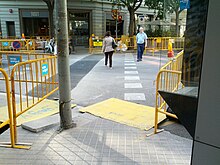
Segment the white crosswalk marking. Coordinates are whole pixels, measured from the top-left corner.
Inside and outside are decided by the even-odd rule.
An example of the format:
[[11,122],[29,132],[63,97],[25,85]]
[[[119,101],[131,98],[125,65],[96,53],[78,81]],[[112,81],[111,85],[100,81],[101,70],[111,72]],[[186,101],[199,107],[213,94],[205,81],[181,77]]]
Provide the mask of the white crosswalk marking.
[[125,83],[124,86],[124,88],[143,88],[141,83]]
[[134,101],[137,100],[135,101],[140,100],[144,100],[142,101],[146,100],[145,94],[143,93],[125,93],[124,96],[124,100],[130,100],[131,101],[132,100]]
[[131,63],[129,62],[134,63],[134,60],[126,60],[125,63]]
[[124,74],[138,74],[138,71],[124,71]]
[[138,68],[136,67],[124,67],[124,69],[129,69],[133,70],[134,68],[134,70]]
[[137,64],[133,63],[125,63],[125,66],[135,66]]
[[126,76],[125,75],[124,80],[132,80],[133,81],[140,80],[140,77],[138,76]]
[[140,77],[138,76],[139,72],[137,71],[136,62],[135,64],[133,56],[132,54],[128,54],[125,56],[124,67],[125,71],[124,72],[125,75],[129,75],[128,76],[124,76],[125,83],[124,84],[124,88],[125,88],[127,93],[124,93],[124,100],[133,101],[145,101],[146,99],[145,94],[143,93],[129,93],[129,90],[133,89],[134,92],[134,89],[138,89],[136,90],[143,88],[142,84],[140,82]]

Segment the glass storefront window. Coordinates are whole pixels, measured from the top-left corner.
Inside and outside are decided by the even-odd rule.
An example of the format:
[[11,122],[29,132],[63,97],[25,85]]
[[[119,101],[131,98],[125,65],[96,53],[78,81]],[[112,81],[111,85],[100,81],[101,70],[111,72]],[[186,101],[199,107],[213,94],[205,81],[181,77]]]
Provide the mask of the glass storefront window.
[[26,37],[27,36],[48,36],[49,34],[49,27],[48,18],[23,18],[24,32]]
[[88,45],[89,33],[89,13],[70,13],[69,16],[69,27],[70,33],[69,33],[72,38],[73,41],[75,45],[82,46]]

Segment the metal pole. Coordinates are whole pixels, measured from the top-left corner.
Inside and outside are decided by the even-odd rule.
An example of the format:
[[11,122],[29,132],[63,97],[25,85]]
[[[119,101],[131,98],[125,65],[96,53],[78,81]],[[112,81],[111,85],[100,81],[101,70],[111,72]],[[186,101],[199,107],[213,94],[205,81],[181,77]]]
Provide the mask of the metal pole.
[[61,120],[61,124],[60,125],[62,129],[66,129],[70,128],[74,126],[72,119],[71,104],[71,88],[70,73],[69,58],[68,39],[68,35],[67,14],[67,0],[56,0],[56,4],[58,16],[57,21],[57,40],[58,60],[58,66],[59,86],[59,98],[60,96],[59,103],[59,111]]

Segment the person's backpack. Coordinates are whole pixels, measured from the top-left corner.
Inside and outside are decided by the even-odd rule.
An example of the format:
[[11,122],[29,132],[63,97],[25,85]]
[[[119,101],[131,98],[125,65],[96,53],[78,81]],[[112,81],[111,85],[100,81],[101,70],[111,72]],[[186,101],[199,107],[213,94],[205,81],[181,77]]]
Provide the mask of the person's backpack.
[[112,47],[114,50],[117,46],[117,45],[114,40],[113,38],[112,41]]

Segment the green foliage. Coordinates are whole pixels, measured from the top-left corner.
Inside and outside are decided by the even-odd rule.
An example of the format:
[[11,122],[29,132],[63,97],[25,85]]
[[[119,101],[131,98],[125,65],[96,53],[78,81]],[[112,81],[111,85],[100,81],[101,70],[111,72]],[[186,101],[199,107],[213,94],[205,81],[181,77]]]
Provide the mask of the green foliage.
[[157,11],[157,17],[161,18],[159,19],[164,19],[165,16],[166,18],[166,13],[174,13],[175,11],[176,17],[176,36],[180,35],[179,34],[179,29],[178,31],[179,25],[179,14],[184,10],[180,10],[180,1],[178,0],[145,0],[145,4],[148,8],[149,9],[155,9],[153,10]]
[[181,10],[179,10],[180,1],[178,0],[145,0],[145,5],[146,5],[148,9],[153,9],[158,12],[158,17],[161,19],[163,19],[163,16],[167,15],[164,13],[170,13],[177,12],[179,13],[183,11]]
[[176,35],[175,30],[169,29],[171,30],[166,30],[161,27],[162,28],[159,28],[154,30],[150,29],[145,31],[145,33],[146,33],[148,37],[175,37]]
[[123,6],[123,7],[127,7],[129,11],[130,10],[136,11],[141,5],[143,1],[144,0],[107,0],[109,1],[113,3],[113,4],[117,4]]

